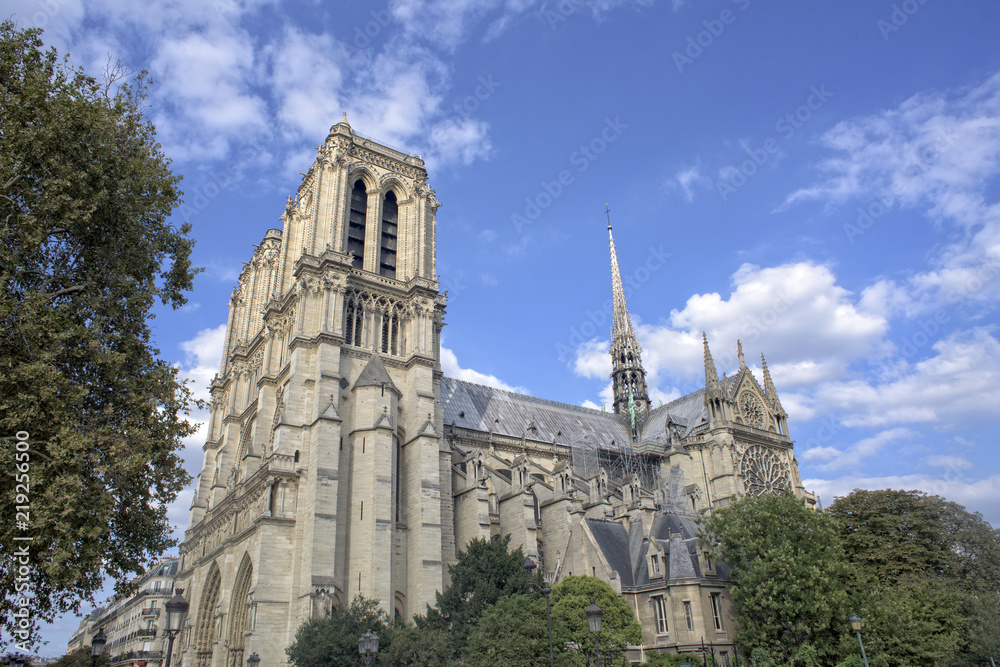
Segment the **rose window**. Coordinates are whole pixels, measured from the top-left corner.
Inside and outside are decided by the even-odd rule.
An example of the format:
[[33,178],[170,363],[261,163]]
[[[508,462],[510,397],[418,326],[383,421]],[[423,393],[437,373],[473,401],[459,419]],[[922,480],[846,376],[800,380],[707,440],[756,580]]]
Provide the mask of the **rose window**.
[[741,464],[741,473],[743,477],[746,493],[750,496],[758,496],[767,493],[778,495],[782,494],[789,486],[790,477],[788,464],[776,452],[769,448],[760,446],[753,446],[746,449],[743,454]]

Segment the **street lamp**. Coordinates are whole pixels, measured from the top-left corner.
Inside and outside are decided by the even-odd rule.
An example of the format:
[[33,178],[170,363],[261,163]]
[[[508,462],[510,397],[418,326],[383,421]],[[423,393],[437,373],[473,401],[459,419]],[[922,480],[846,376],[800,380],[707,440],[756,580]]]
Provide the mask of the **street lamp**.
[[529,578],[529,592],[540,592],[545,596],[546,602],[548,626],[549,651],[550,655],[550,667],[554,667],[554,656],[552,638],[550,600],[550,587],[546,584],[540,587],[530,579],[537,566],[531,558],[527,558],[522,566]]
[[107,641],[107,638],[102,628],[100,628],[97,634],[92,639],[92,667],[96,667],[97,661],[104,649]]
[[258,667],[261,660],[259,656],[254,652],[247,659],[247,667]]
[[172,651],[172,647],[175,637],[181,629],[185,616],[189,608],[189,604],[182,595],[184,588],[175,589],[175,596],[164,605],[166,610],[166,630],[168,637],[168,649],[164,667],[170,667],[170,663]]
[[359,638],[358,642],[359,646],[359,652],[365,665],[370,666],[378,652],[379,644],[379,636],[369,630]]
[[601,667],[601,661],[599,645],[599,639],[601,628],[601,623],[602,611],[593,601],[592,604],[587,608],[586,613],[590,631],[594,634],[595,640],[595,647],[597,662],[597,667]]
[[862,641],[860,632],[862,625],[861,619],[856,614],[852,614],[849,620],[853,629],[854,629],[857,634],[859,645],[860,646],[865,667],[869,667]]

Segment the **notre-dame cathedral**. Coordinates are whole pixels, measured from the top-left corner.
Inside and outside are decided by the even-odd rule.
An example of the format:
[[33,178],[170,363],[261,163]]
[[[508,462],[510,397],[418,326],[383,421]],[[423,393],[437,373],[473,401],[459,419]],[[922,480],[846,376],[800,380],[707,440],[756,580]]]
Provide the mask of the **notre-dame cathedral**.
[[763,385],[749,371],[740,349],[738,373],[720,378],[704,341],[705,387],[659,408],[650,405],[641,354],[626,307],[613,238],[610,242],[613,319],[611,348],[614,403],[610,413],[528,396],[445,377],[440,367],[440,337],[447,302],[435,271],[437,201],[422,160],[355,135],[345,117],[334,126],[282,217],[283,229],[268,231],[247,264],[231,297],[222,366],[212,385],[211,418],[176,582],[191,603],[177,656],[187,667],[239,667],[253,651],[268,665],[281,665],[301,623],[361,594],[378,600],[390,616],[408,618],[424,611],[448,582],[448,567],[469,540],[510,534],[553,584],[574,573],[601,577],[625,597],[643,626],[643,643],[629,650],[632,661],[641,663],[651,651],[686,652],[711,646],[722,665],[734,654],[731,604],[726,589],[727,570],[699,540],[696,518],[738,495],[791,491],[814,503],[801,484],[784,411],[762,357]]

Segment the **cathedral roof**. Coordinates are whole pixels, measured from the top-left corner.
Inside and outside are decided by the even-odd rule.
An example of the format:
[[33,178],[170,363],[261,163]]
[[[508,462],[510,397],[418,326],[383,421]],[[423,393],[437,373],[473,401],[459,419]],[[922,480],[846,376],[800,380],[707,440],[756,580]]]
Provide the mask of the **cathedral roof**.
[[379,354],[374,352],[356,380],[353,388],[384,385],[400,395],[399,389],[394,385],[381,359]]
[[666,425],[668,417],[678,426],[682,436],[686,436],[696,427],[707,420],[707,411],[703,401],[704,389],[700,389],[652,410],[643,425],[640,437],[640,442],[645,443],[650,442],[662,444],[667,444],[667,434]]
[[[609,566],[618,573],[623,587],[638,587],[652,583],[646,559],[648,541],[644,536],[642,523],[634,521],[628,531],[621,521],[601,519],[587,519],[587,525],[597,545]],[[703,576],[698,555],[698,527],[693,517],[682,513],[662,512],[654,516],[648,539],[656,543],[662,551],[665,580],[689,579]],[[720,579],[728,578],[729,568],[724,563],[718,563],[715,568]]]
[[572,446],[586,443],[597,444],[604,448],[625,449],[630,441],[628,418],[608,412],[543,399],[442,376],[441,385],[441,399],[445,424],[485,432],[489,431],[515,437],[522,437],[533,422],[538,434],[531,439],[543,441],[551,441]]

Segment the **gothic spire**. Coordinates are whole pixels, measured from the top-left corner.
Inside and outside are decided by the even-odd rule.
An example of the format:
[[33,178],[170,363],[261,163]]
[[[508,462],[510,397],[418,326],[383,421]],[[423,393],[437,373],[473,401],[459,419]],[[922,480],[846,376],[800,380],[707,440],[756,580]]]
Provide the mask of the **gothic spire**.
[[[644,416],[650,408],[644,370],[641,363],[641,349],[637,342],[627,308],[612,232],[609,210],[607,208],[612,277],[613,311],[610,352],[612,359],[612,373],[614,400],[614,413],[619,414],[629,414],[633,411],[639,417]],[[633,425],[633,435],[637,434]],[[630,412],[630,404],[634,405]]]
[[[704,403],[709,410],[711,418],[724,418],[725,410],[723,405],[725,397],[722,383],[719,378],[709,347],[706,334],[703,330],[703,342],[705,377],[705,384]],[[725,379],[725,373],[722,378]]]
[[706,333],[703,330],[703,348],[704,356],[705,378],[705,383],[706,389],[719,382],[718,374],[708,345]]
[[764,381],[765,396],[772,402],[773,406],[779,413],[783,414],[784,412],[779,399],[768,369],[763,353],[761,354],[762,370]]

